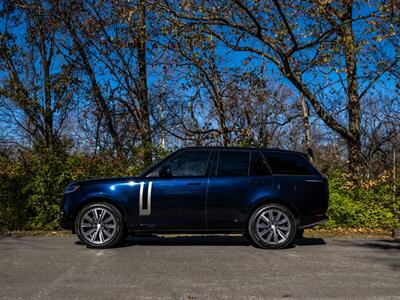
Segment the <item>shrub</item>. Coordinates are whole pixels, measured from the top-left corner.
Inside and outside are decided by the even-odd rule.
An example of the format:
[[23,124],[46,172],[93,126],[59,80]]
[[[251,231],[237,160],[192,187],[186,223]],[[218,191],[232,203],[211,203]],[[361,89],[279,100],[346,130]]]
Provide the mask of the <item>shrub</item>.
[[358,227],[375,228],[390,229],[398,225],[399,221],[398,208],[399,210],[399,199],[395,193],[393,182],[389,181],[386,173],[376,179],[364,179],[358,189],[350,185],[346,178],[345,174],[337,173],[333,173],[329,179],[330,187],[330,200],[328,212],[329,222],[324,226],[328,228],[343,227]]
[[91,157],[84,154],[67,155],[66,153],[60,153],[27,151],[22,153],[19,159],[3,159],[0,163],[0,227],[6,227],[10,229],[35,229],[50,230],[59,229],[60,203],[66,186],[73,181],[91,178],[124,175],[136,175],[141,168],[134,165],[130,166],[125,162],[113,158],[105,153],[95,157]]
[[23,187],[25,181],[22,164],[11,162],[5,159],[1,159],[0,162],[0,227],[5,227],[9,229],[23,229],[27,221],[27,215],[26,200],[27,196],[24,192]]

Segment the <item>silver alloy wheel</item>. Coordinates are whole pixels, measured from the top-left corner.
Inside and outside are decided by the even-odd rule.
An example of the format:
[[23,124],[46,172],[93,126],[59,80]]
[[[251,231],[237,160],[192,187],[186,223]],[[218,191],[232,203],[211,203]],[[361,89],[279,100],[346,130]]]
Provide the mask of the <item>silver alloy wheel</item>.
[[266,244],[275,246],[284,243],[289,237],[291,230],[291,226],[289,218],[285,213],[280,210],[271,208],[264,212],[258,217],[256,225],[256,233],[259,238]]
[[103,207],[94,207],[85,213],[81,220],[80,226],[83,237],[89,242],[97,245],[101,245],[106,243],[110,241],[115,235],[117,226],[115,218],[111,211]]

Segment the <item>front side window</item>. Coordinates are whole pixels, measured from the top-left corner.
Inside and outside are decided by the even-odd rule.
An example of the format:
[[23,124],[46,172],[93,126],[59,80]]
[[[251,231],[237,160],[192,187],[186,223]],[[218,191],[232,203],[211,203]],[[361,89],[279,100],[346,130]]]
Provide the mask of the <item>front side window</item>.
[[266,160],[273,174],[280,175],[318,175],[318,173],[314,167],[303,157],[300,155],[285,153],[275,153],[263,152]]
[[248,176],[249,166],[250,152],[244,151],[237,152],[229,151],[222,151],[219,153],[219,157],[217,171],[217,175],[222,177],[227,176]]
[[209,156],[210,152],[208,151],[186,151],[171,160],[168,164],[170,171],[170,176],[175,177],[185,176],[192,177],[204,176]]

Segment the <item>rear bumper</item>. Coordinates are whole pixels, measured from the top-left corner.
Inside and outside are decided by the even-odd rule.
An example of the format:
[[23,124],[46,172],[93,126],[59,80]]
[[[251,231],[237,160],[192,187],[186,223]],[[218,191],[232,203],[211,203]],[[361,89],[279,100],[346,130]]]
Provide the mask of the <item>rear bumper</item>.
[[309,221],[304,223],[300,223],[299,229],[303,229],[312,227],[326,223],[328,221],[328,217],[324,215],[320,220],[318,217],[318,219],[311,221],[310,219]]

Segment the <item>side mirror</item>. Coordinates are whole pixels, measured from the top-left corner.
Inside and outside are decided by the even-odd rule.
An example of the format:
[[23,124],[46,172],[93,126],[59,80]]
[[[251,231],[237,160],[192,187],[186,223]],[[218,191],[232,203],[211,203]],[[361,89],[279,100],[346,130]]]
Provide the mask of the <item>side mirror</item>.
[[169,165],[164,165],[159,171],[159,176],[165,178],[173,177],[172,176],[171,170]]

